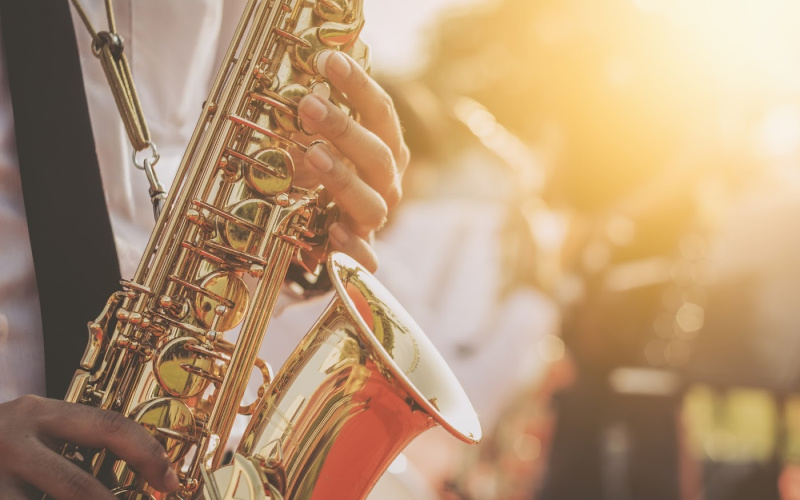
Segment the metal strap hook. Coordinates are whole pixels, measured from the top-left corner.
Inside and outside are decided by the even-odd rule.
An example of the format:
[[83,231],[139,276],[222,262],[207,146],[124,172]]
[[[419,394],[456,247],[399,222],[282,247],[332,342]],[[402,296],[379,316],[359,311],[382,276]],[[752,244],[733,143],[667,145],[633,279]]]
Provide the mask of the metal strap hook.
[[139,169],[144,171],[150,185],[149,189],[149,193],[153,207],[153,211],[156,221],[163,209],[166,198],[166,193],[158,178],[157,174],[154,168],[155,164],[159,161],[160,157],[156,145],[152,141],[148,141],[148,145],[152,153],[151,158],[146,158],[140,163],[137,158],[137,151],[133,151],[132,159],[134,166]]

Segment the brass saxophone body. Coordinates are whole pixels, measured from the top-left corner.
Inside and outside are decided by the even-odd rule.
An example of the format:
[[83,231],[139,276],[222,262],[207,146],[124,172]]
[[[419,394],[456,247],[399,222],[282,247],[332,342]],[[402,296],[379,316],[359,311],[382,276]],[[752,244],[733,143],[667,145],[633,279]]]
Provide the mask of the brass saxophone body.
[[[326,229],[337,213],[323,189],[306,190],[294,184],[293,153],[305,152],[303,128],[297,117],[297,102],[309,92],[324,92],[346,109],[346,99],[330,89],[315,66],[317,54],[326,49],[345,51],[366,66],[369,50],[358,38],[364,22],[362,0],[250,0],[216,79],[135,276],[111,297],[98,318],[89,323],[89,343],[70,387],[66,400],[119,412],[144,425],[165,447],[182,485],[171,495],[157,492],[123,462],[103,450],[89,450],[66,444],[63,451],[109,485],[118,497],[132,499],[260,499],[363,498],[391,460],[413,436],[438,422],[467,443],[480,439],[480,426],[467,397],[430,343],[384,289],[361,267],[343,254],[327,255]],[[274,380],[258,353],[277,299],[288,273],[308,286],[327,274],[337,290],[335,299]],[[239,414],[254,415],[232,465],[221,467],[234,420]],[[254,369],[262,374],[261,401],[242,407],[242,397]]]

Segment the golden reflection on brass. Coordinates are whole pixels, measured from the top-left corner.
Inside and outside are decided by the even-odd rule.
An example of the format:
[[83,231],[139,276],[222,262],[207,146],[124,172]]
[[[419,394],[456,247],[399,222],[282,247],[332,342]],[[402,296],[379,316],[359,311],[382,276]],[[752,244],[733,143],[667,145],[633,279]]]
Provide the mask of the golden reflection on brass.
[[[301,130],[299,121],[296,115],[291,115],[277,108],[273,108],[273,116],[279,126],[290,132],[300,132]],[[298,84],[289,84],[280,89],[279,95],[287,100],[297,103],[304,97],[309,94],[309,90],[306,86]]]
[[165,447],[169,460],[174,463],[184,456],[188,451],[196,435],[195,421],[192,411],[184,402],[171,398],[158,398],[143,404],[132,413],[131,418],[144,426]]
[[302,45],[298,44],[294,46],[292,53],[293,56],[292,61],[295,66],[307,74],[315,74],[314,59],[320,51],[333,47],[323,44],[318,35],[320,29],[315,27],[301,32],[298,36],[308,44]]
[[186,338],[178,338],[173,340],[160,349],[155,362],[155,373],[162,388],[171,395],[183,399],[196,396],[208,387],[209,379],[195,374],[185,367],[192,367],[199,371],[215,375],[216,369],[213,359],[195,350],[190,350],[187,346],[196,346],[200,344],[199,340],[190,337]]
[[314,10],[315,14],[327,21],[340,22],[344,20],[345,16],[349,14],[350,8],[350,2],[347,0],[323,0],[315,3]]
[[[333,253],[327,262],[337,293],[321,317],[278,373],[250,422],[237,452],[240,457],[259,457],[270,464],[261,468],[262,477],[286,477],[278,486],[285,499],[337,498],[357,500],[365,497],[386,466],[416,435],[435,425],[441,425],[460,440],[470,443],[480,440],[481,430],[475,412],[464,392],[439,354],[410,317],[372,275],[345,254]],[[377,329],[381,331],[388,350],[376,336]]]
[[[216,331],[225,332],[238,325],[244,317],[249,307],[249,294],[247,286],[239,276],[229,272],[217,272],[209,275],[201,282],[200,287],[233,302],[233,308],[220,318],[217,324]],[[194,310],[198,319],[205,327],[210,328],[217,316],[217,307],[222,304],[213,298],[197,292],[194,303]]]
[[[226,242],[235,250],[240,252],[253,253],[256,245],[260,242],[261,236],[249,228],[230,220],[221,221],[224,225],[223,234]],[[252,223],[263,228],[271,210],[269,205],[265,201],[254,199],[249,200],[245,200],[235,206],[231,211],[232,214],[241,219]]]
[[276,147],[269,147],[258,152],[254,155],[254,159],[270,168],[272,173],[266,171],[251,164],[248,164],[245,169],[247,182],[253,189],[262,194],[270,196],[276,195],[287,191],[291,186],[294,175],[294,168],[292,160],[288,152],[283,149]]

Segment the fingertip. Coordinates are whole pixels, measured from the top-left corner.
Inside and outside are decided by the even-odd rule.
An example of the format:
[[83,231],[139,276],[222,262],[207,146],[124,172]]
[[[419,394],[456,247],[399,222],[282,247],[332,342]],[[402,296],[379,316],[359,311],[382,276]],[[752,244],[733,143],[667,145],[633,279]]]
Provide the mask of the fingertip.
[[177,474],[175,470],[169,467],[163,478],[163,483],[167,491],[173,491],[177,490],[180,486],[180,482]]
[[331,225],[329,229],[329,236],[331,243],[333,249],[345,253],[360,263],[366,269],[370,272],[375,272],[378,267],[378,258],[371,246],[363,239],[352,233],[344,224],[338,222]]
[[329,58],[334,51],[330,49],[320,51],[315,60],[315,70],[325,78],[328,78],[327,69],[327,62]]
[[326,104],[325,99],[317,94],[312,93],[305,96],[301,99],[298,105],[298,112],[304,121],[309,120],[313,122],[319,122],[325,119],[328,115],[328,108]]
[[340,78],[346,78],[350,73],[352,69],[351,65],[346,56],[337,50],[323,50],[317,57],[316,62],[316,69],[325,78],[329,79],[333,76]]
[[329,227],[329,236],[332,241],[332,243],[341,249],[343,249],[347,247],[352,237],[349,231],[345,228],[343,224],[336,222]]
[[323,173],[328,172],[334,167],[333,158],[323,143],[318,142],[311,145],[308,149],[305,156],[305,163],[309,166]]

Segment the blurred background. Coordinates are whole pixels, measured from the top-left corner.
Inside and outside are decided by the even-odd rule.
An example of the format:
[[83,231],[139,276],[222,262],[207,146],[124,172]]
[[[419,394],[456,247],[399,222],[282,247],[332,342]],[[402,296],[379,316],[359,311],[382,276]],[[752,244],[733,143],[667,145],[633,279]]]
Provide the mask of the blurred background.
[[458,375],[481,417],[486,438],[471,449],[435,429],[418,438],[395,463],[370,498],[493,500],[790,500],[800,496],[800,397],[800,45],[800,3],[790,0],[407,0],[400,2],[367,2],[364,38],[373,48],[373,72],[393,95],[412,155],[402,202],[375,243],[382,263],[378,276],[423,327]]

